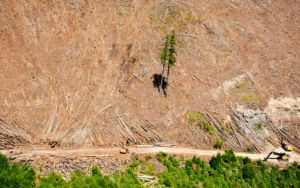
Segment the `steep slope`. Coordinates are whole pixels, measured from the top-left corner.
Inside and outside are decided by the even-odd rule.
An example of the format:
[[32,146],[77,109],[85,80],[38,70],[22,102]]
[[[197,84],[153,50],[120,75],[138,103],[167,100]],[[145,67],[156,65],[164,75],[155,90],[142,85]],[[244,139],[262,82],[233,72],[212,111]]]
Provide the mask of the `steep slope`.
[[[299,142],[300,44],[300,2],[291,0],[278,0],[260,1],[256,0],[238,1],[226,0],[222,1],[168,0],[121,0],[117,1],[81,0],[52,1],[2,0],[0,4],[1,12],[0,24],[1,28],[0,57],[0,116],[11,128],[5,127],[1,120],[1,128],[8,130],[32,144],[41,143],[63,146],[119,145],[125,136],[129,136],[131,143],[152,143],[163,142],[187,144],[203,148],[211,147],[219,139],[224,140],[225,146],[242,150],[252,147],[259,152],[269,143],[276,146],[280,137],[284,137],[298,147]],[[153,74],[160,73],[162,68],[159,61],[159,51],[164,41],[164,36],[172,30],[176,30],[178,38],[178,64],[171,70],[169,92],[167,99],[153,87]],[[273,114],[264,111],[271,99],[277,101],[283,100],[288,97],[292,100],[292,114],[275,122]],[[207,120],[213,127],[213,132],[209,133],[196,123],[201,119]],[[187,118],[191,112],[199,112],[201,118],[193,122]],[[246,117],[254,117],[255,121],[248,121]],[[282,106],[277,106],[275,110],[280,110]]]

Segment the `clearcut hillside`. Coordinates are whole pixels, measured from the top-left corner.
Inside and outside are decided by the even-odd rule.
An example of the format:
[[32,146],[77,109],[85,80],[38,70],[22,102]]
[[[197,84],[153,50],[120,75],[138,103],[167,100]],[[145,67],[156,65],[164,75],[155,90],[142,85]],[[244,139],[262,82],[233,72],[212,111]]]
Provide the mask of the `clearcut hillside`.
[[[223,147],[238,150],[248,150],[261,151],[268,147],[277,147],[281,137],[289,141],[299,152],[300,134],[300,2],[296,0],[209,0],[68,0],[60,1],[38,0],[0,0],[0,147],[5,148],[33,144],[43,144],[61,147],[119,145],[126,135],[132,144],[149,144],[168,143],[193,146],[199,148],[212,148],[216,142],[223,142]],[[162,73],[159,56],[165,37],[174,29],[177,35],[177,65],[171,69],[167,98],[153,86],[153,75]]]

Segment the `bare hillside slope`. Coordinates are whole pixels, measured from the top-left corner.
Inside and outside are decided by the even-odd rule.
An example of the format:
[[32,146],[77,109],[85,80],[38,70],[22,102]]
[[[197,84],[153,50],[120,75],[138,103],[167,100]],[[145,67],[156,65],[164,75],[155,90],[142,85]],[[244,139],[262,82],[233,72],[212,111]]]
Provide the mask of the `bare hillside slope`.
[[[270,145],[278,146],[278,140],[283,137],[299,149],[300,137],[300,15],[300,2],[293,0],[270,0],[266,1],[252,0],[241,1],[237,0],[207,1],[185,0],[67,0],[63,1],[33,0],[1,0],[0,5],[0,117],[0,147],[13,147],[17,145],[41,143],[62,146],[119,145],[125,136],[129,136],[131,142],[136,144],[160,142],[186,144],[204,148],[212,147],[217,140],[223,140],[224,146],[240,150],[251,148],[260,152]],[[172,29],[176,30],[178,43],[177,64],[171,71],[167,99],[153,87],[152,75],[161,73],[159,54],[165,37]],[[212,127],[211,132],[200,124],[206,120]],[[19,142],[8,142],[12,138],[19,138]],[[190,119],[193,114],[198,117],[194,120]]]

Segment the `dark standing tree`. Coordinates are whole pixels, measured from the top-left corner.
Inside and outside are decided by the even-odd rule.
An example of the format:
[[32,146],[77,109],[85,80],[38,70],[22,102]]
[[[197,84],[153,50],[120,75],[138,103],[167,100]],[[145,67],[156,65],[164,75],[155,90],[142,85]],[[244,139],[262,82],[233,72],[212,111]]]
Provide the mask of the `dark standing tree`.
[[161,78],[161,82],[160,84],[163,88],[164,73],[166,61],[168,60],[169,43],[169,37],[170,39],[169,35],[167,35],[165,40],[164,47],[162,50],[160,57],[162,66],[163,66]]
[[168,86],[168,82],[170,70],[171,67],[175,66],[176,62],[176,56],[175,58],[176,52],[176,34],[174,30],[173,30],[169,40],[170,46],[168,52],[169,50],[168,58],[168,62],[167,79],[167,84]]

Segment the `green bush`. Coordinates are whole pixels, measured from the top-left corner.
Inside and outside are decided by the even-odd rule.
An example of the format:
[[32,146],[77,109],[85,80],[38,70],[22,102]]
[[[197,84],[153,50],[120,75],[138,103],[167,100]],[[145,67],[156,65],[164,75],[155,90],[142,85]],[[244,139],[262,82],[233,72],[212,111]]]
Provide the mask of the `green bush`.
[[247,157],[246,156],[243,160],[243,164],[246,164],[251,163],[251,160]]
[[210,123],[205,119],[202,119],[199,123],[198,125],[200,126],[207,131],[210,135],[214,135],[215,133],[214,129]]
[[2,154],[0,154],[0,172],[8,169],[9,167],[9,165],[8,160],[6,156]]
[[63,178],[59,175],[56,174],[52,172],[49,176],[45,178],[41,178],[41,183],[39,187],[43,188],[54,187],[52,188],[57,187],[66,187],[66,183]]
[[156,167],[152,164],[148,164],[147,166],[147,170],[146,173],[152,175],[153,175],[156,169]]
[[32,187],[36,187],[35,178],[36,180],[34,169],[25,164],[21,165],[21,166],[17,164],[13,164],[12,167],[6,165],[8,161],[6,157],[2,155],[1,158],[2,167],[3,167],[0,172],[0,187],[28,187],[28,188]]
[[203,113],[195,112],[189,112],[187,115],[187,119],[188,119],[190,123],[197,122],[197,124],[211,135],[214,135],[215,133],[215,131],[212,125],[208,122]]
[[250,153],[254,152],[254,148],[253,147],[249,147],[244,151]]
[[191,123],[197,121],[201,120],[202,119],[202,115],[198,112],[189,112],[187,116],[187,118]]
[[209,162],[210,167],[214,169],[215,170],[221,170],[223,168],[224,164],[220,153],[218,153],[217,156],[213,156]]
[[156,156],[156,159],[158,159],[158,161],[163,161],[163,158],[164,160],[167,156],[167,154],[163,152],[159,152]]
[[221,149],[223,144],[222,140],[218,139],[217,140],[213,147],[217,149]]
[[233,163],[237,161],[237,158],[234,153],[233,150],[225,150],[225,153],[222,157],[223,161],[226,163]]
[[254,165],[250,163],[247,163],[244,167],[243,165],[242,171],[243,177],[246,181],[251,182],[251,180],[255,178],[256,171]]
[[146,161],[150,161],[148,160],[152,159],[152,156],[146,155],[145,158]]

